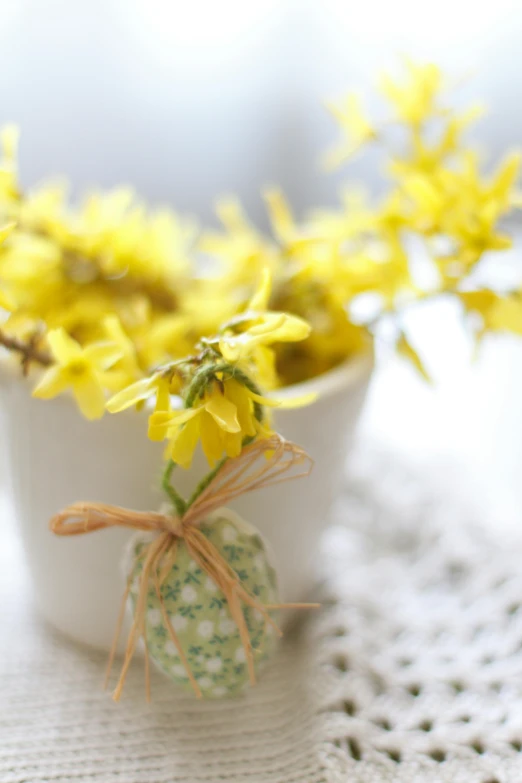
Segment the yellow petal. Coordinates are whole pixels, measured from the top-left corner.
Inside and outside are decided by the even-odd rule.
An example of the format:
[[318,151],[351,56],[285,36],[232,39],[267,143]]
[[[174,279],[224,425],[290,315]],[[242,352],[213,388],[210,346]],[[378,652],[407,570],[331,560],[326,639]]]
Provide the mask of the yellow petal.
[[516,298],[500,298],[492,308],[487,326],[494,330],[505,331],[522,336],[522,303],[520,299]]
[[149,417],[148,424],[148,438],[153,441],[159,442],[164,440],[167,436],[169,428],[172,422],[172,415],[168,412],[163,411],[154,413]]
[[108,315],[103,320],[103,327],[112,342],[119,343],[128,342],[130,346],[132,346],[132,342],[126,333],[121,324],[119,317],[115,315]]
[[78,342],[69,336],[61,326],[60,328],[52,330],[48,333],[47,338],[51,352],[53,356],[59,364],[65,365],[79,358],[83,352]]
[[237,416],[237,410],[235,405],[225,398],[221,392],[214,389],[207,400],[205,402],[204,406],[206,410],[216,422],[220,428],[228,432],[238,432],[241,430]]
[[267,440],[271,438],[274,433],[270,426],[266,422],[266,420],[262,422],[255,420],[256,431],[260,439]]
[[521,161],[521,156],[519,152],[509,154],[502,163],[494,178],[493,187],[492,188],[494,195],[507,201],[508,196],[515,185],[518,177]]
[[275,352],[271,347],[260,345],[252,352],[252,359],[255,367],[256,377],[258,382],[261,387],[267,390],[273,389],[278,386],[278,378],[276,364],[276,356]]
[[248,341],[241,341],[235,336],[231,336],[229,337],[221,337],[219,344],[219,349],[224,359],[228,362],[237,362],[243,353],[245,344],[248,345]]
[[105,409],[105,398],[103,388],[94,373],[86,372],[73,381],[73,392],[81,412],[89,420],[99,419],[103,416]]
[[279,407],[281,404],[281,400],[275,397],[267,397],[259,395],[249,390],[248,391],[248,396],[254,401],[258,403],[263,406],[272,407]]
[[199,438],[199,419],[194,419],[193,421],[189,421],[179,432],[175,439],[172,443],[170,449],[170,457],[178,465],[186,470],[190,469]]
[[237,412],[237,416],[240,426],[242,435],[254,436],[256,433],[254,422],[253,408],[250,393],[248,389],[234,379],[230,379],[225,382],[225,393],[227,398],[236,406]]
[[266,311],[271,292],[272,276],[269,267],[264,267],[262,271],[262,275],[260,284],[250,301],[247,308],[248,311]]
[[[240,334],[225,334],[220,338],[219,347],[221,354],[229,361],[234,362],[247,355],[260,345],[268,345],[279,341],[288,342],[299,341],[309,337],[312,327],[300,317],[281,312],[264,312],[253,318],[253,323]],[[235,327],[249,323],[249,311],[243,315],[242,321],[236,320]]]
[[[311,332],[311,326],[306,321],[299,317],[285,313],[281,314],[275,313],[268,313],[262,317],[263,319],[262,324],[253,328],[253,332],[259,334],[261,330],[261,326],[264,326],[266,333],[270,335],[270,342],[282,341],[289,342],[300,341],[307,338]],[[278,316],[283,315],[282,319]],[[258,332],[254,331],[259,328]]]
[[237,457],[241,453],[242,447],[242,433],[225,433],[223,437],[224,449],[228,457],[233,458]]
[[223,442],[222,440],[223,432],[210,414],[205,412],[200,423],[200,434],[203,451],[210,466],[213,467],[215,463],[219,460],[223,452]]
[[0,142],[4,156],[7,160],[12,161],[16,158],[17,154],[20,131],[17,125],[13,124],[7,124],[0,130]]
[[107,370],[119,360],[123,357],[123,352],[119,346],[113,342],[105,341],[107,342],[100,342],[89,345],[84,349],[84,356],[100,369]]
[[432,183],[428,177],[420,175],[412,175],[404,180],[402,185],[404,192],[414,200],[419,207],[420,207],[432,217],[437,218],[441,210],[444,206],[444,194]]
[[307,406],[316,401],[319,396],[317,392],[311,392],[294,397],[279,397],[275,396],[265,397],[254,393],[249,390],[248,393],[251,398],[262,406],[273,407],[280,407],[284,409],[293,409]]
[[402,332],[397,344],[397,349],[398,353],[411,362],[426,382],[431,384],[432,380],[423,363],[418,353],[409,342],[404,334]]
[[109,341],[117,345],[120,349],[122,353],[122,358],[126,359],[126,366],[132,370],[138,370],[136,359],[136,352],[135,345],[123,328],[119,317],[115,315],[110,315],[103,319],[103,327],[108,337]]
[[61,367],[53,366],[46,371],[42,378],[32,392],[33,397],[44,399],[50,399],[62,393],[68,387],[69,383],[68,377]]
[[158,381],[157,377],[154,376],[142,379],[126,387],[109,399],[106,406],[110,413],[116,413],[135,405],[139,402],[147,399],[155,393]]
[[13,300],[4,292],[0,291],[0,308],[11,312],[17,308]]
[[185,424],[171,443],[170,451],[170,455],[174,462],[186,470],[191,467],[194,452],[198,443],[200,431],[200,422],[199,418],[194,418]]
[[263,322],[257,323],[242,333],[235,335],[224,335],[220,340],[219,345],[219,349],[223,357],[230,362],[235,362],[245,355],[257,345],[269,342],[269,335],[275,331],[284,321],[284,315],[280,314],[276,320],[266,318],[265,315]]
[[285,323],[286,317],[286,313],[271,312],[267,312],[261,314],[254,324],[247,329],[241,336],[256,337],[262,337],[271,334],[278,329]]
[[232,234],[236,233],[240,234],[246,230],[249,226],[248,221],[245,215],[242,207],[238,199],[232,196],[220,198],[216,204],[216,212],[222,222],[228,231]]
[[150,439],[155,441],[162,440],[169,434],[169,430],[175,432],[176,428],[180,428],[185,423],[202,412],[202,408],[190,408],[177,411],[159,411],[152,413],[149,419],[149,424],[148,435]]
[[351,157],[362,147],[366,144],[377,139],[377,133],[370,122],[363,107],[359,96],[353,93],[348,95],[339,103],[331,103],[326,105],[338,122],[344,138],[338,146],[328,152],[324,157],[324,164],[327,169],[333,169]]
[[10,235],[16,226],[16,222],[9,222],[0,228],[0,244],[4,242],[6,238]]
[[269,188],[264,191],[263,195],[268,207],[271,222],[274,233],[281,242],[285,242],[289,241],[294,231],[294,221],[290,207],[283,193],[278,188]]
[[296,409],[307,406],[314,403],[318,398],[318,392],[310,392],[308,393],[293,397],[283,398],[276,398],[280,407],[284,409]]
[[155,406],[155,412],[162,411],[170,411],[170,385],[169,381],[165,378],[161,378],[158,382],[157,387],[157,394]]

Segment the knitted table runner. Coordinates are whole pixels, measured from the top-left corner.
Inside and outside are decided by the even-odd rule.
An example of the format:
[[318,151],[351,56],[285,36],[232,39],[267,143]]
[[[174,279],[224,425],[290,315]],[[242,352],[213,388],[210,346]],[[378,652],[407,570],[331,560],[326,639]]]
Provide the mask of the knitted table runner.
[[[444,478],[429,469],[397,464],[393,456],[368,447],[356,454],[336,523],[327,534],[322,562],[323,579],[317,592],[324,608],[286,637],[276,661],[253,692],[238,700],[202,704],[159,676],[152,677],[153,703],[145,704],[141,663],[132,666],[124,699],[118,706],[101,690],[106,656],[75,645],[44,624],[34,606],[17,538],[4,530],[0,558],[0,783],[215,783],[219,781],[263,783],[413,783],[517,783],[522,777],[522,539],[514,533],[499,536],[453,497],[446,470]],[[11,513],[6,497],[3,518]]]

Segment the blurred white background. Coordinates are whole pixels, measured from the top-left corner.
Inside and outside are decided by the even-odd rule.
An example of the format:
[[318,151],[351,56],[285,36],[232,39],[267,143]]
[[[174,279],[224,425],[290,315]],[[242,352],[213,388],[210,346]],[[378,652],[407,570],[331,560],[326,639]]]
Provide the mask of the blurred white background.
[[[406,53],[421,60],[435,59],[455,77],[475,76],[462,90],[462,99],[485,100],[492,112],[480,125],[476,137],[495,154],[522,142],[522,104],[520,92],[522,1],[506,0],[480,4],[469,0],[440,0],[432,5],[412,0],[350,2],[345,0],[69,0],[2,0],[0,11],[0,121],[17,121],[22,127],[22,179],[28,184],[50,174],[66,173],[77,192],[95,184],[107,186],[128,182],[154,202],[166,202],[209,221],[216,195],[237,191],[257,220],[263,214],[258,190],[268,182],[282,185],[298,209],[334,200],[338,180],[320,174],[318,153],[335,138],[335,128],[320,103],[353,87],[367,88],[381,69],[396,65],[398,55]],[[397,449],[456,457],[472,471],[482,493],[493,498],[498,521],[518,522],[522,509],[522,369],[522,349],[516,340],[490,343],[478,365],[469,366],[467,348],[450,327],[455,315],[442,310],[425,330],[427,343],[434,343],[428,362],[439,382],[435,391],[423,388],[407,367],[391,362],[379,372],[365,420],[364,432],[391,441]],[[374,172],[363,159],[353,166],[353,176],[374,182]]]
[[[318,154],[335,136],[335,127],[321,105],[323,98],[337,96],[352,87],[368,87],[380,71],[397,63],[397,56],[406,53],[422,60],[437,59],[454,77],[476,75],[461,95],[484,98],[495,114],[481,123],[479,137],[495,152],[522,140],[522,116],[519,98],[519,44],[522,34],[522,2],[515,0],[478,3],[467,0],[440,0],[432,5],[410,0],[354,2],[347,0],[77,0],[2,0],[0,12],[0,119],[19,121],[23,132],[23,178],[28,183],[48,174],[66,172],[80,190],[96,182],[108,186],[124,181],[132,183],[149,198],[168,202],[209,219],[213,199],[222,192],[237,191],[257,216],[262,208],[257,195],[262,184],[277,182],[287,190],[297,208],[332,200],[336,187],[335,179],[320,174]],[[369,176],[363,160],[354,166],[354,176]]]

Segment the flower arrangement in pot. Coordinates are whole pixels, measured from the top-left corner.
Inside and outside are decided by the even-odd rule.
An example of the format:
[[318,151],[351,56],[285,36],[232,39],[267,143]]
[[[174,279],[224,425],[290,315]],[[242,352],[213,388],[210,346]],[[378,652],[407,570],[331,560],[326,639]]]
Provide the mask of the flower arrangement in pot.
[[[24,193],[18,183],[15,130],[4,129],[0,187],[2,230],[0,253],[0,302],[5,314],[0,334],[5,353],[0,379],[17,507],[37,597],[44,614],[60,629],[83,642],[108,647],[123,591],[133,605],[126,666],[141,635],[160,668],[203,695],[220,696],[242,688],[269,652],[279,604],[272,565],[276,566],[283,601],[296,603],[307,596],[320,535],[341,482],[344,458],[371,375],[375,329],[386,319],[395,349],[430,379],[403,326],[403,309],[437,296],[454,297],[477,341],[488,331],[522,332],[520,293],[485,287],[478,281],[492,254],[512,246],[499,224],[515,205],[519,156],[509,155],[491,176],[481,174],[478,158],[462,139],[476,112],[456,112],[447,104],[444,79],[436,66],[407,64],[404,78],[381,83],[389,113],[380,124],[371,123],[354,95],[331,107],[343,133],[343,141],[327,158],[327,164],[339,164],[367,145],[379,145],[386,151],[387,194],[374,205],[345,188],[339,208],[314,212],[297,222],[281,192],[271,189],[265,195],[273,234],[267,238],[251,224],[234,198],[217,205],[223,231],[202,231],[168,210],[150,211],[127,189],[91,194],[77,208],[69,204],[64,187],[52,183]],[[306,453],[315,461],[314,472],[294,487],[285,479],[308,470]],[[123,545],[133,536],[125,574],[118,566]],[[207,649],[221,638],[221,664]],[[270,556],[253,525],[274,551]],[[79,535],[107,527],[99,536]],[[390,153],[388,135],[398,142]],[[232,500],[234,512],[220,508]],[[48,519],[59,537],[50,536]]]

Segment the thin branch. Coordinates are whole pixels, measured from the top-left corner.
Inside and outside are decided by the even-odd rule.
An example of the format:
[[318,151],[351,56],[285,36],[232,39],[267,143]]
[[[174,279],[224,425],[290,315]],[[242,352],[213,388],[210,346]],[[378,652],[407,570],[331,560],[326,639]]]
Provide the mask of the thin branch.
[[171,476],[177,464],[171,459],[169,459],[166,465],[162,478],[162,487],[163,489],[170,499],[180,519],[184,514],[187,508],[187,505],[185,501],[174,488],[171,483]]
[[24,375],[27,375],[30,363],[34,362],[42,366],[47,367],[53,363],[51,356],[45,352],[38,349],[36,343],[40,335],[34,335],[27,343],[15,337],[7,335],[0,329],[0,345],[4,346],[7,350],[20,354],[22,358],[22,366]]
[[103,255],[93,257],[85,256],[65,248],[52,233],[42,226],[36,227],[17,221],[17,229],[48,239],[57,244],[62,253],[63,266],[65,273],[73,282],[78,283],[73,270],[79,265],[86,265],[92,267],[93,275],[80,282],[88,282],[93,283],[101,280],[105,285],[114,287],[121,295],[130,297],[136,294],[145,293],[151,303],[159,309],[170,313],[179,309],[176,295],[174,291],[166,289],[165,285],[159,285],[140,276],[129,275],[126,273],[112,277],[103,271]]

